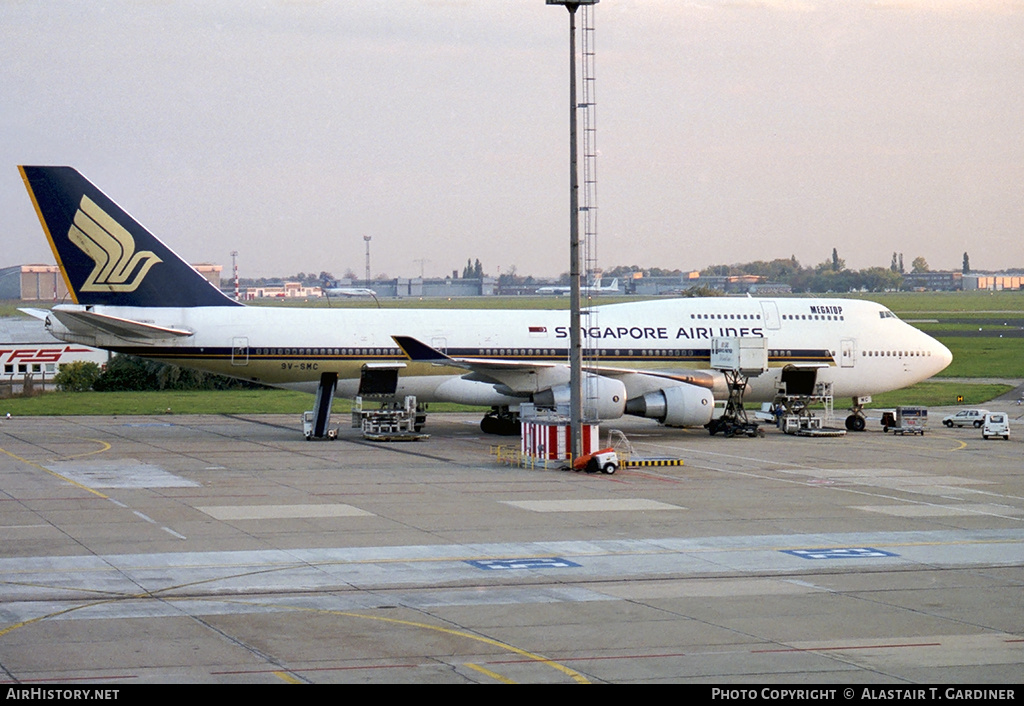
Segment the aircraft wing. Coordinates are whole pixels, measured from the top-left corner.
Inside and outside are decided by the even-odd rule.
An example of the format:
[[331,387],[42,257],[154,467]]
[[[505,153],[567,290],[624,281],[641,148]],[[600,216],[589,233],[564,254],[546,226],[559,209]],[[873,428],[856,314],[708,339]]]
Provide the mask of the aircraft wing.
[[391,336],[407,356],[414,362],[426,362],[446,365],[473,370],[520,370],[558,367],[559,364],[553,363],[526,361],[516,361],[500,358],[453,358],[411,336]]
[[[469,379],[502,384],[517,392],[532,392],[569,382],[570,373],[568,364],[534,361],[522,361],[497,358],[454,358],[412,337],[406,336],[391,336],[404,352],[413,362],[423,362],[460,368],[470,371]],[[585,371],[589,374],[620,380],[631,394],[641,394],[661,386],[667,381],[676,384],[692,385],[712,390],[715,383],[713,376],[708,372],[693,370],[645,370],[604,366],[588,366]]]
[[497,358],[454,358],[412,337],[395,335],[391,337],[412,361],[465,369],[471,373],[465,379],[503,385],[517,393],[531,393],[569,380],[568,365],[535,361],[519,361]]
[[710,372],[695,370],[660,370],[630,369],[602,366],[587,368],[587,371],[603,376],[622,380],[628,389],[632,387],[629,378],[638,376],[643,378],[660,380],[692,385],[709,389],[715,388],[715,380]]
[[191,331],[160,326],[154,324],[82,310],[74,310],[55,308],[48,313],[53,316],[72,333],[82,335],[93,335],[101,333],[124,339],[150,341],[189,337],[195,334]]

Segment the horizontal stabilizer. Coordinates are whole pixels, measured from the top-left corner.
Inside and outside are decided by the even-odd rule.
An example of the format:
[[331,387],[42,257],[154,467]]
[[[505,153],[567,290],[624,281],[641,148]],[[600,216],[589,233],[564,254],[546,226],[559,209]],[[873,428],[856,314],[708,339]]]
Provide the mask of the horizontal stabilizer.
[[165,340],[192,336],[194,332],[171,328],[87,311],[59,309],[54,308],[50,313],[72,332],[78,334],[94,335],[100,333],[131,340]]
[[51,312],[47,309],[26,308],[19,308],[18,310],[34,318],[44,321],[47,319]]

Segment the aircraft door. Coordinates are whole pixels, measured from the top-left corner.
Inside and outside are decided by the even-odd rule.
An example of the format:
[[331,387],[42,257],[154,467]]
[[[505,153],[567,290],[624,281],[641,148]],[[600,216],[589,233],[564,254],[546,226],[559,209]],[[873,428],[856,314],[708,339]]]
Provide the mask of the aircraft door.
[[781,326],[781,321],[776,301],[762,301],[761,305],[765,323],[765,327],[770,330],[778,330]]
[[358,394],[365,397],[382,396],[394,396],[397,390],[400,370],[406,366],[401,363],[397,364],[383,363],[367,363],[362,366]]
[[840,364],[841,368],[851,368],[855,366],[856,354],[856,344],[854,339],[842,339],[841,343]]
[[442,336],[435,336],[431,338],[431,347],[447,355],[447,338]]
[[798,396],[809,396],[815,394],[815,387],[817,380],[817,370],[813,368],[800,368],[792,366],[787,366],[782,369],[780,380],[785,386],[786,394]]
[[249,350],[247,337],[234,337],[232,341],[231,362],[232,366],[245,366],[248,364]]

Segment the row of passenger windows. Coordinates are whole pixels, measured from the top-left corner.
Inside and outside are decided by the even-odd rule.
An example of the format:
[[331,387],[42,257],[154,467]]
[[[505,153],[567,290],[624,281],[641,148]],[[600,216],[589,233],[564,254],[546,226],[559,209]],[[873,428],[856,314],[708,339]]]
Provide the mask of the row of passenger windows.
[[[690,314],[691,319],[712,320],[761,320],[761,314]],[[841,321],[845,320],[843,315],[823,314],[784,314],[780,317],[784,320],[818,320]]]
[[[401,356],[401,350],[392,348],[364,349],[334,348],[324,349],[284,349],[261,348],[255,349],[254,356],[308,356],[315,357],[338,356]],[[709,356],[709,350],[683,349],[603,349],[591,350],[587,349],[586,353],[613,357],[626,356],[685,358]],[[567,356],[567,350],[549,349],[483,349],[473,355],[484,357],[533,357],[550,358]],[[769,350],[770,357],[793,357],[793,350]]]
[[784,320],[818,320],[841,321],[845,320],[843,315],[819,314],[786,314],[781,317]]
[[[253,356],[270,356],[293,357],[303,356],[316,357],[339,356],[363,357],[374,356],[388,356],[395,357],[402,356],[401,349],[385,348],[360,348],[356,349],[344,348],[297,348],[258,348],[253,351]],[[677,349],[653,349],[647,350],[625,349],[587,349],[586,352],[614,356],[625,355],[630,356],[639,355],[655,357],[678,357],[699,355],[708,356],[708,350],[700,351]],[[483,349],[469,355],[488,357],[539,357],[548,358],[565,356],[569,353],[564,349]]]
[[761,320],[761,314],[690,314],[691,319],[712,320]]
[[402,351],[397,348],[258,348],[253,350],[255,356],[312,356],[316,357],[337,356],[402,356]]
[[[768,350],[769,358],[791,358],[795,355],[798,357],[809,357],[808,351],[803,352],[797,351],[794,355],[794,351],[777,349],[777,350]],[[820,357],[819,355],[814,357]]]
[[931,351],[922,351],[918,350],[916,351],[862,351],[862,357],[931,357]]
[[[634,356],[657,357],[691,357],[696,355],[706,357],[710,354],[707,350],[699,351],[683,349],[585,349],[584,354],[603,356]],[[484,357],[519,357],[523,356],[542,357],[564,357],[568,355],[568,350],[538,349],[485,349],[478,354]]]

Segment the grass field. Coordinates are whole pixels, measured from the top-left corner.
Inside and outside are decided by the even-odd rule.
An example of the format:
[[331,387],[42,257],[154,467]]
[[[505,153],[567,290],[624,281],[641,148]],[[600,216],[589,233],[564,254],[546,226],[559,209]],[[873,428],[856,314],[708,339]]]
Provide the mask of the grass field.
[[960,318],[973,316],[988,317],[994,314],[1024,314],[1024,292],[1008,291],[989,292],[985,291],[973,291],[969,292],[896,292],[835,295],[878,302],[904,319],[926,318],[930,314],[953,316]]
[[[927,407],[950,406],[975,406],[989,401],[1013,389],[1010,385],[986,383],[982,384],[971,384],[956,382],[926,381],[905,389],[874,396],[869,408],[883,408],[901,406],[921,405]],[[957,397],[963,397],[962,403]]]
[[953,355],[953,362],[938,376],[944,378],[1001,378],[1024,379],[1024,338],[970,338],[950,336],[943,336],[938,339],[949,348]]
[[[178,391],[108,392],[50,392],[37,396],[0,399],[0,419],[9,413],[13,416],[140,415],[179,414],[299,414],[313,407],[314,395],[299,392],[268,389],[264,390]],[[430,412],[446,412],[485,409],[444,403],[433,403],[428,406]],[[350,414],[352,406],[352,400],[336,398],[332,406],[332,414]]]

